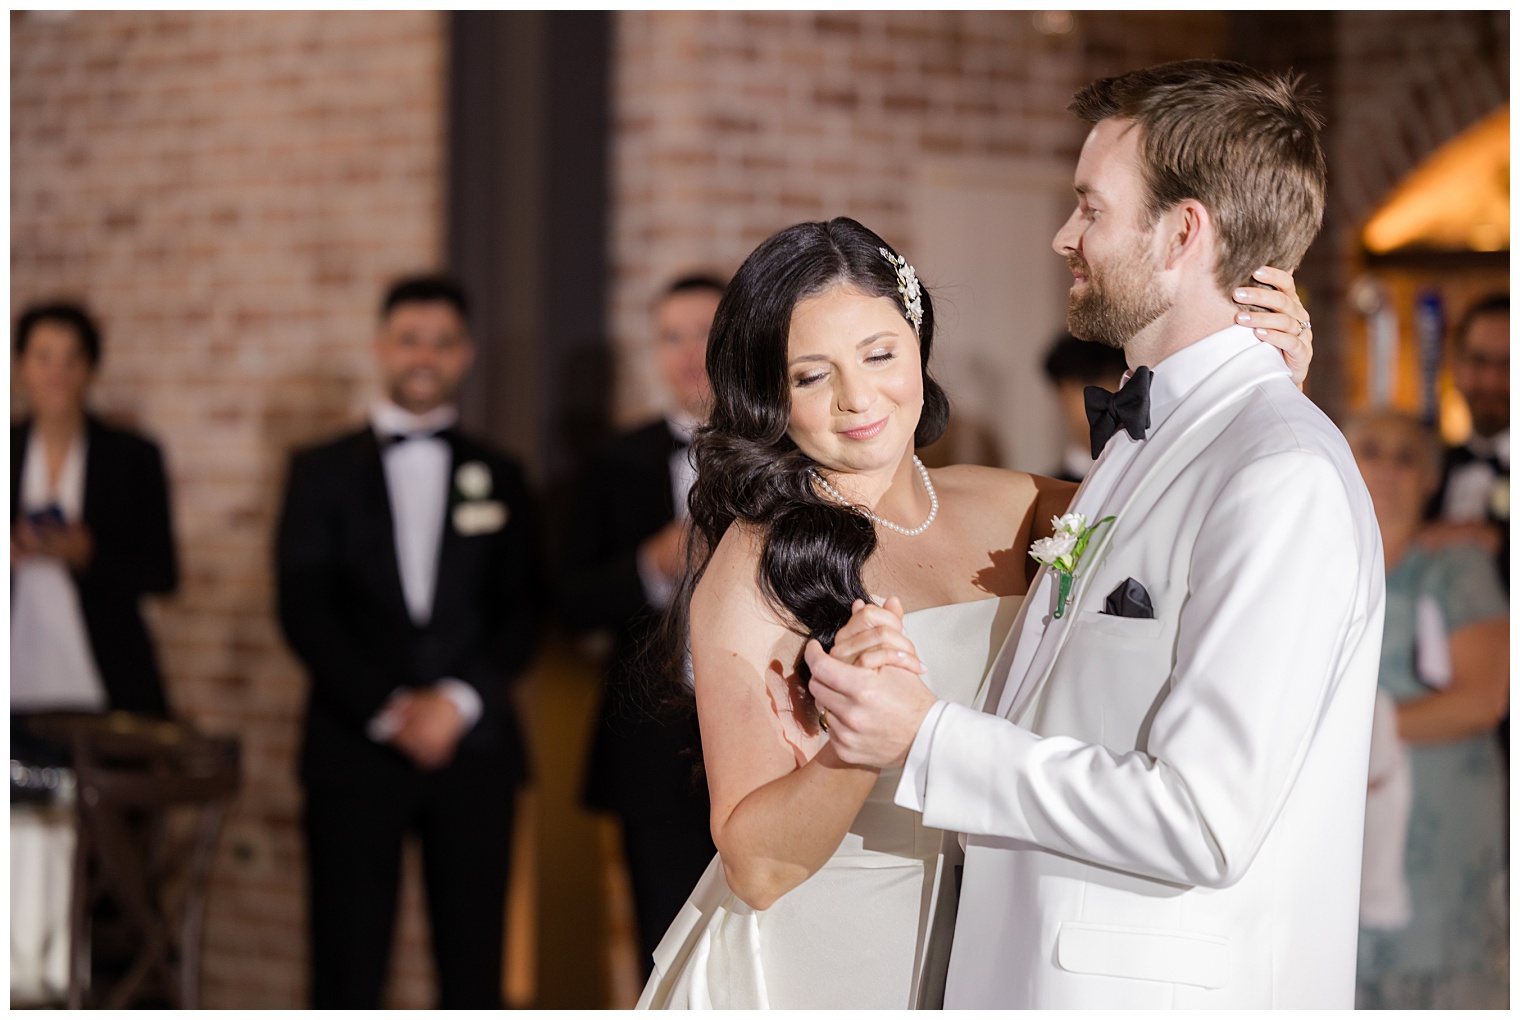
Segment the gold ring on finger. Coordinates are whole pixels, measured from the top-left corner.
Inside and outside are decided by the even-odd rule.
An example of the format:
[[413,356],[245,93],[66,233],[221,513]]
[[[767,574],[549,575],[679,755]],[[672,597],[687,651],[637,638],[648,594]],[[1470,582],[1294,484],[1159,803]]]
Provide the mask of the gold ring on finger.
[[819,716],[819,722],[821,729],[825,732],[829,732],[829,727],[827,721],[827,709],[820,709]]

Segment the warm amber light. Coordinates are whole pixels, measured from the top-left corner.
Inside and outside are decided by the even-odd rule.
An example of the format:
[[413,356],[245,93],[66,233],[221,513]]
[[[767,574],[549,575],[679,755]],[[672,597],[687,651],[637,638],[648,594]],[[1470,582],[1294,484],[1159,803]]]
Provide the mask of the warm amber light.
[[1378,255],[1404,247],[1489,251],[1506,250],[1509,245],[1509,113],[1507,104],[1436,151],[1404,179],[1365,227],[1362,240],[1367,250]]

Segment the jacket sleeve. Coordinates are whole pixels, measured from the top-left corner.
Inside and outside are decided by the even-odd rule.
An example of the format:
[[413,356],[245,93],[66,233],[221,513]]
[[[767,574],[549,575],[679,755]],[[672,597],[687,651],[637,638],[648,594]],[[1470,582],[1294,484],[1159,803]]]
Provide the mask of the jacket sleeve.
[[288,643],[309,669],[313,699],[361,731],[395,689],[408,684],[410,679],[401,663],[388,660],[356,636],[339,611],[340,585],[338,551],[338,485],[318,460],[309,454],[293,457],[277,531],[276,558],[278,617]]
[[[124,463],[113,466],[109,476],[120,481],[103,514],[91,514],[95,518],[92,534],[94,546],[90,563],[77,575],[81,590],[130,598],[149,593],[168,593],[176,589],[178,576],[168,483],[162,455],[158,446],[145,440],[129,438],[121,447]],[[98,455],[111,456],[110,450],[101,450]]]
[[567,625],[576,630],[622,627],[645,607],[648,601],[637,567],[638,544],[621,543],[615,526],[623,497],[615,483],[617,475],[610,457],[603,457],[579,480],[557,572],[558,606]]
[[1327,738],[1318,729],[1349,649],[1348,636],[1381,627],[1381,601],[1362,597],[1368,578],[1344,485],[1334,467],[1322,457],[1296,452],[1271,456],[1242,468],[1225,487],[1203,522],[1191,561],[1188,598],[1181,611],[1169,691],[1156,711],[1146,748],[1122,752],[1063,736],[1041,737],[1004,719],[952,705],[941,714],[928,751],[925,824],[975,834],[1010,837],[1100,865],[1190,886],[1225,887],[1240,879],[1263,844],[1315,740]]

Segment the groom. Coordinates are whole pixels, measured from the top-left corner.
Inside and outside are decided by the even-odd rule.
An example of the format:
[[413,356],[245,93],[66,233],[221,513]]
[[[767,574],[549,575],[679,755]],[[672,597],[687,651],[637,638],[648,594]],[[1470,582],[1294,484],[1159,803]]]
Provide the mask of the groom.
[[1096,82],[1079,92],[1070,108],[1092,126],[1075,171],[1077,209],[1053,242],[1074,273],[1068,324],[1077,336],[1122,347],[1133,371],[1119,397],[1092,401],[1098,459],[1072,508],[1100,526],[1078,562],[1065,610],[1057,616],[1058,578],[1042,568],[981,695],[981,710],[936,701],[912,672],[863,670],[807,647],[814,695],[846,762],[905,766],[896,802],[969,837],[946,1001],[947,1007],[1211,1008],[1352,1007],[1362,827],[1371,717],[1383,622],[1383,553],[1370,502],[1341,434],[1293,385],[1278,353],[1235,323],[1231,297],[1258,265],[1297,266],[1320,224],[1325,184],[1317,121],[1287,80],[1231,63],[1187,60]]

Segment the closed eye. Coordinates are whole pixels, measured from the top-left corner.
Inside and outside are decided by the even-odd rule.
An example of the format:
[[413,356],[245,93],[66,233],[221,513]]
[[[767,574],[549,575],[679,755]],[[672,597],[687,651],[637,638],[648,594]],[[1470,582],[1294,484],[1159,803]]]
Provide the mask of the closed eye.
[[798,377],[794,381],[794,387],[803,388],[813,385],[826,377],[827,373],[823,372],[815,373]]

